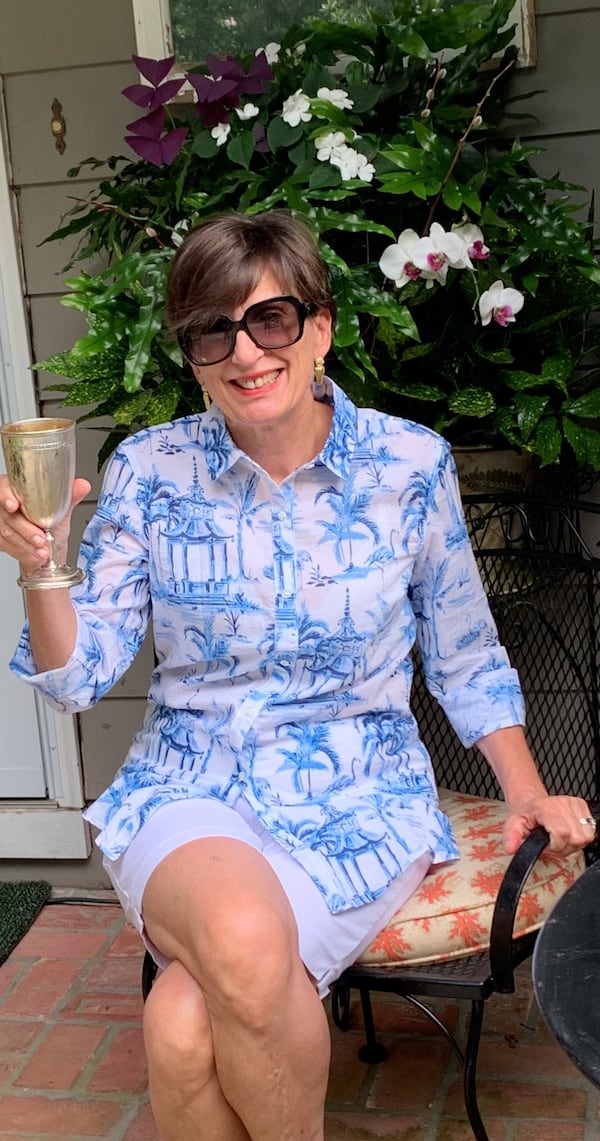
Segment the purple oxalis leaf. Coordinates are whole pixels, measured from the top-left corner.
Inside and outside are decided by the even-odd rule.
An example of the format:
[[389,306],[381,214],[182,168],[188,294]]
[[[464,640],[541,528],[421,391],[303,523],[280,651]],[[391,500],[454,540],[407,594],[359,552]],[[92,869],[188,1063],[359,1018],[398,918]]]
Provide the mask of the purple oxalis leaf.
[[259,122],[254,122],[252,129],[252,133],[255,140],[256,147],[254,148],[261,153],[268,153],[270,149],[266,136],[263,124]]
[[228,79],[218,80],[214,80],[202,75],[196,75],[190,74],[188,77],[190,83],[196,92],[199,102],[204,103],[209,103],[216,102],[227,99],[227,97],[237,94],[238,86],[236,82]]
[[155,87],[159,85],[168,75],[175,61],[175,55],[159,60],[139,56],[134,54],[132,57],[134,64],[147,81]]
[[242,67],[233,57],[229,56],[222,57],[210,54],[206,58],[206,65],[213,77],[218,79],[223,78],[232,79],[238,82],[245,78],[245,73]]
[[160,141],[141,137],[126,136],[125,141],[142,159],[156,166],[161,166],[163,163],[163,155],[162,146]]
[[211,128],[221,123],[228,123],[230,120],[230,114],[226,107],[221,103],[198,103],[195,107],[196,114],[206,128]]
[[172,130],[162,138],[161,143],[164,163],[170,166],[179,153],[188,135],[189,131],[187,127],[180,127]]
[[158,140],[164,128],[166,115],[163,107],[156,109],[146,116],[126,125],[126,129],[136,136],[150,140]]
[[163,106],[170,102],[180,91],[185,82],[185,76],[178,79],[170,80],[158,86],[154,91],[149,106],[154,109],[159,106]]
[[262,91],[273,78],[273,72],[268,63],[264,50],[254,57],[249,69],[248,76],[254,82],[260,82],[262,85],[258,92]]
[[127,87],[120,93],[139,107],[149,107],[155,90],[154,88],[144,84],[136,84]]

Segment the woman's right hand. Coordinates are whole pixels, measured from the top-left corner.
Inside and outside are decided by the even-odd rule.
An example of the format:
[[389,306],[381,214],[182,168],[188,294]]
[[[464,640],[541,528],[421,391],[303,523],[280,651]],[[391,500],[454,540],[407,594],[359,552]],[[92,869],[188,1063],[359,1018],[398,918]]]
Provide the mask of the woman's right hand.
[[[0,475],[0,550],[18,561],[23,572],[27,574],[34,572],[48,559],[49,553],[44,530],[27,519],[21,510],[19,502],[12,490],[7,475]],[[91,486],[86,479],[74,479],[71,507],[66,517],[53,531],[55,539],[55,556],[58,561],[66,561],[72,511],[89,493]]]

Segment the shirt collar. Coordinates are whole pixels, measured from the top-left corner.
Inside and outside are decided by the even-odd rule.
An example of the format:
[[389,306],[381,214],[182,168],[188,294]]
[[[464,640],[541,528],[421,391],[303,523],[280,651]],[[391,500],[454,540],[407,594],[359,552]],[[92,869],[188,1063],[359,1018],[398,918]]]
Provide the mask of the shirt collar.
[[[349,474],[351,458],[357,443],[357,409],[347,395],[329,377],[324,377],[321,384],[313,383],[314,400],[332,404],[334,412],[331,427],[324,447],[314,462],[323,464],[335,475],[343,478]],[[245,454],[232,440],[221,409],[214,405],[201,417],[200,433],[210,479],[214,481],[231,468],[238,460],[245,458]]]

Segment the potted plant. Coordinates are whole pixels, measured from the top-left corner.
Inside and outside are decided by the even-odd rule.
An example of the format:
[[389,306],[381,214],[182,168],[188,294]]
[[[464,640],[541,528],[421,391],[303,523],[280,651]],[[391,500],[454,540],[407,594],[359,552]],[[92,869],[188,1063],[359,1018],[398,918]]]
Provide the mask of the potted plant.
[[[569,458],[595,469],[600,468],[600,392],[596,359],[600,331],[588,320],[600,302],[600,271],[593,252],[590,226],[577,220],[576,188],[558,178],[542,178],[531,164],[538,150],[506,135],[511,70],[516,55],[506,23],[513,1],[467,2],[398,0],[389,16],[373,12],[359,23],[315,20],[290,28],[280,45],[270,45],[253,56],[209,57],[182,77],[171,77],[172,60],[134,59],[144,80],[123,92],[136,108],[126,139],[137,160],[113,157],[95,195],[76,204],[49,240],[79,234],[75,264],[100,253],[108,267],[95,275],[83,269],[70,278],[63,303],[85,313],[90,329],[74,346],[36,366],[58,374],[65,405],[92,405],[84,419],[107,414],[115,424],[100,450],[100,464],[124,434],[199,408],[200,392],[162,326],[163,293],[170,260],[185,231],[216,211],[287,208],[303,217],[315,232],[330,270],[339,313],[328,371],[359,402],[429,423],[455,443],[474,441],[523,450],[546,466]],[[87,172],[102,164],[88,159]]]

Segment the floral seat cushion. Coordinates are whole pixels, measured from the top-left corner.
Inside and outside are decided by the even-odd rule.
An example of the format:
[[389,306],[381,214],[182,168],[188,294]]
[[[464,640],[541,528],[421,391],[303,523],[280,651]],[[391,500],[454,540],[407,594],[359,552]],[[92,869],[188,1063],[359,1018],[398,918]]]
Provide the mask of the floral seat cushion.
[[[489,935],[496,895],[510,858],[504,851],[502,831],[506,815],[505,803],[440,789],[440,805],[451,821],[462,858],[455,863],[439,865],[427,875],[420,888],[377,936],[358,960],[362,965],[416,965],[460,957],[489,948]],[[585,868],[581,852],[564,858],[546,849],[538,860],[526,884],[520,901],[514,933],[522,935],[539,928],[553,905]]]

